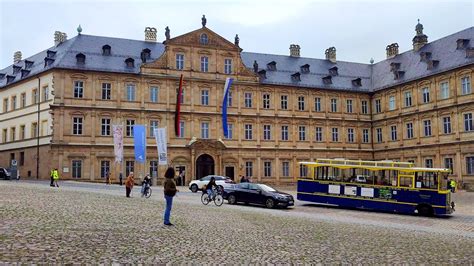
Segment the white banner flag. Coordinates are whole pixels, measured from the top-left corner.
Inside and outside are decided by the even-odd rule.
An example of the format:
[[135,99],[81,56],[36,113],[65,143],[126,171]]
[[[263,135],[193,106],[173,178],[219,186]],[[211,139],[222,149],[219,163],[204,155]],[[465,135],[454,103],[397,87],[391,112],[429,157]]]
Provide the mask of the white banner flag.
[[158,161],[159,165],[167,165],[167,143],[166,128],[154,128],[154,133],[158,151]]
[[112,125],[113,134],[114,146],[115,162],[121,163],[123,159],[123,126],[121,125]]

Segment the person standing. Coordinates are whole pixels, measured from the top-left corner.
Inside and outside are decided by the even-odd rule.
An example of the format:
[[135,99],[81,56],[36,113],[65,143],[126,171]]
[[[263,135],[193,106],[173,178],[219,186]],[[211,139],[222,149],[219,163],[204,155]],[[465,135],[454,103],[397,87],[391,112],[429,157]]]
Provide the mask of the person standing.
[[53,186],[59,187],[58,183],[59,177],[59,172],[57,168],[56,167],[53,171],[53,176],[54,184]]
[[106,185],[110,185],[110,174],[108,171],[105,173]]
[[173,167],[169,167],[165,173],[164,192],[164,197],[166,202],[166,206],[164,214],[164,225],[171,226],[173,225],[170,221],[171,210],[172,206],[173,197],[175,196],[178,191],[174,180],[175,174]]
[[50,186],[53,187],[54,187],[54,168],[52,168],[50,172]]
[[126,197],[130,197],[131,192],[133,188],[134,182],[134,173],[132,172],[130,172],[128,177],[127,177],[125,182],[126,192]]
[[119,175],[119,183],[121,187],[123,183],[122,184],[123,179],[123,175],[121,172]]

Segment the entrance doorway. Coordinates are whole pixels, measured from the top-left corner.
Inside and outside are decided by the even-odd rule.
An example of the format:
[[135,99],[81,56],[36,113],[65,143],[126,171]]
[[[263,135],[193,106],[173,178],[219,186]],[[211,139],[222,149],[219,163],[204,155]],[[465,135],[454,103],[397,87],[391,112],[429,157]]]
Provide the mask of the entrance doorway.
[[178,187],[179,186],[185,186],[186,182],[185,171],[185,166],[177,166],[176,165],[175,170],[177,174],[176,178]]
[[199,156],[196,161],[196,174],[195,179],[199,179],[205,176],[214,174],[214,160],[211,156],[207,154],[202,154],[204,155]]
[[225,174],[226,176],[232,178],[230,179],[234,180],[234,167],[232,166],[226,166],[225,169]]

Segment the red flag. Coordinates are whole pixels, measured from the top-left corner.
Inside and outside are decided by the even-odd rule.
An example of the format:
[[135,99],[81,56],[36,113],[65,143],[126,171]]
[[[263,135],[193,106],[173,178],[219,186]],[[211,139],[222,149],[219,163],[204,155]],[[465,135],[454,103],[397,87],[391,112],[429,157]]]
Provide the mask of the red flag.
[[178,138],[180,135],[180,109],[182,93],[183,75],[182,73],[180,79],[179,83],[179,87],[177,91],[176,105],[175,118],[175,134]]

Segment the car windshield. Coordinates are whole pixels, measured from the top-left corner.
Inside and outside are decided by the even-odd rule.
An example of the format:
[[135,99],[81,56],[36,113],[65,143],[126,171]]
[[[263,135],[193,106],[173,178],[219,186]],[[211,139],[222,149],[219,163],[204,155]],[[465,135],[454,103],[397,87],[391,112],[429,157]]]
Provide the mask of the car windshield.
[[210,181],[211,177],[212,176],[206,176],[202,178],[201,177],[200,181]]
[[262,184],[258,185],[262,188],[262,190],[269,192],[275,192],[277,191],[273,188],[269,186]]

